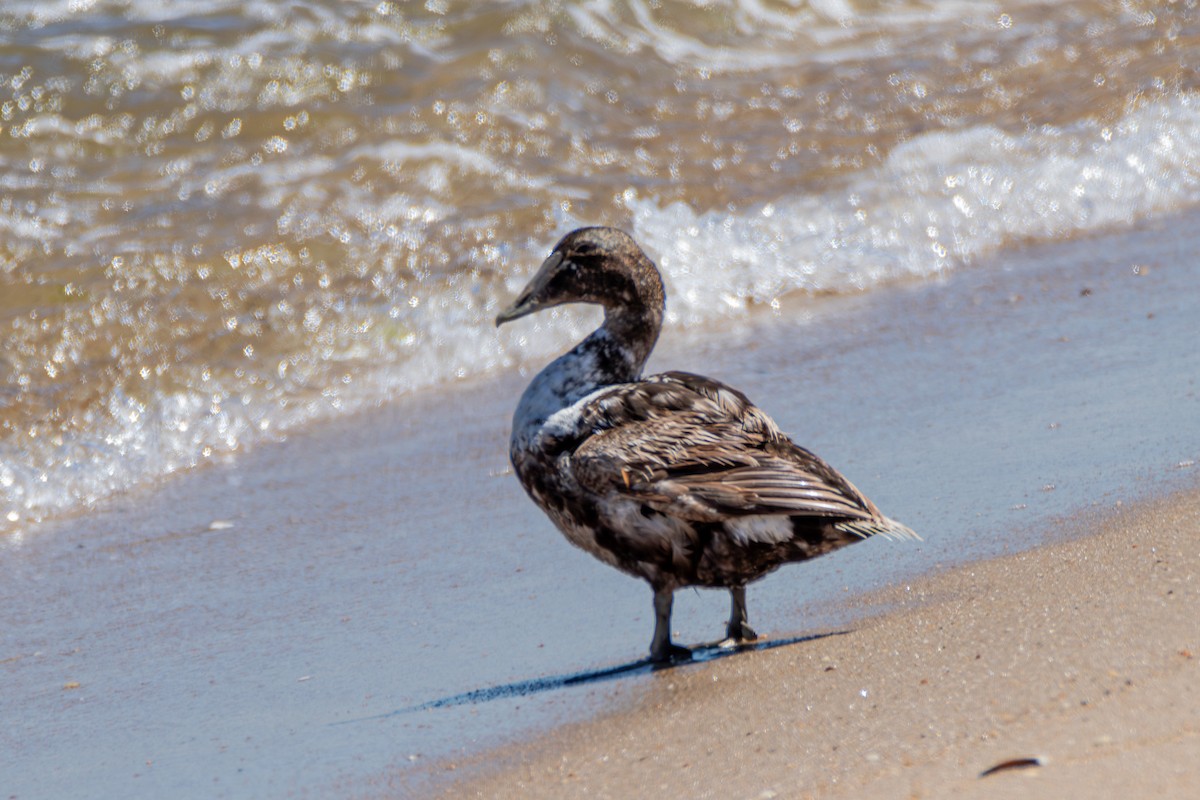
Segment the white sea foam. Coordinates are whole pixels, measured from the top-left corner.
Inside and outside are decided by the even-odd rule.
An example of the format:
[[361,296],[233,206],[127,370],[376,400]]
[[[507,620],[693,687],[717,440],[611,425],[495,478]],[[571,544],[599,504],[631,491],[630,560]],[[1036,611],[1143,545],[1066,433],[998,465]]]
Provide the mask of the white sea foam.
[[672,294],[671,320],[693,325],[717,314],[738,313],[791,292],[845,292],[861,290],[906,277],[929,276],[963,264],[1014,242],[1063,238],[1125,225],[1152,214],[1181,209],[1200,201],[1200,167],[1193,155],[1200,150],[1200,96],[1180,95],[1167,100],[1136,106],[1115,126],[1087,121],[1063,128],[1048,127],[1020,137],[989,126],[925,134],[895,148],[882,166],[856,175],[835,192],[782,198],[749,210],[698,212],[682,202],[662,206],[654,199],[628,195],[635,236],[658,257]]
[[[889,39],[907,30],[921,30],[949,21],[995,14],[995,4],[974,2],[894,2],[863,7],[847,0],[798,0],[779,7],[742,0],[716,0],[699,5],[688,3],[652,3],[636,0],[615,4],[609,0],[594,0],[570,5],[566,10],[581,33],[623,53],[651,52],[670,64],[716,72],[741,72],[794,66],[815,61],[831,63],[868,57],[880,46],[878,31],[889,30]],[[702,20],[707,14],[717,21],[711,25],[724,33],[716,40],[703,22],[688,24],[691,20]],[[1008,11],[1015,11],[1024,3],[1009,3]]]

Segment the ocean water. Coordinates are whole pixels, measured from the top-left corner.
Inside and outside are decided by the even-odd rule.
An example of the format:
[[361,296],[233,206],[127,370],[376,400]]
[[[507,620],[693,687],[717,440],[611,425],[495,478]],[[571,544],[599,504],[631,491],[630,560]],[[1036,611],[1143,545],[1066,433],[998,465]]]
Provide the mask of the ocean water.
[[585,332],[589,316],[564,309],[531,328],[496,331],[491,321],[562,233],[579,224],[613,224],[630,230],[665,271],[670,325],[680,329],[923,279],[983,263],[996,269],[1006,248],[1091,235],[1185,212],[1200,202],[1200,17],[1195,2],[942,2],[938,0],[548,1],[399,3],[14,0],[0,12],[0,531],[14,542],[46,518],[87,508],[103,498],[416,390],[539,362]]

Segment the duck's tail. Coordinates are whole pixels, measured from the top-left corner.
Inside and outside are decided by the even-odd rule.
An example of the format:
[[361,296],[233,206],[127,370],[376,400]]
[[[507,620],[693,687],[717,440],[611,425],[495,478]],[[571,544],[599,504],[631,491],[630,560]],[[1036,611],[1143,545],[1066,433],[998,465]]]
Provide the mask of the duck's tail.
[[865,538],[877,536],[896,541],[907,540],[924,541],[917,533],[906,525],[886,517],[877,517],[868,519],[847,521],[838,523],[833,527],[839,530]]

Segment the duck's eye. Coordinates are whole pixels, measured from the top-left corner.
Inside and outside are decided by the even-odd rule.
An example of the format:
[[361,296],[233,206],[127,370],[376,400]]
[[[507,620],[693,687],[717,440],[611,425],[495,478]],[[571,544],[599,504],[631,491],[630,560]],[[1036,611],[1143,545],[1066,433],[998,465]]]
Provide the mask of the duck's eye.
[[575,255],[591,255],[597,253],[597,248],[595,244],[590,242],[582,242],[575,247],[574,250]]

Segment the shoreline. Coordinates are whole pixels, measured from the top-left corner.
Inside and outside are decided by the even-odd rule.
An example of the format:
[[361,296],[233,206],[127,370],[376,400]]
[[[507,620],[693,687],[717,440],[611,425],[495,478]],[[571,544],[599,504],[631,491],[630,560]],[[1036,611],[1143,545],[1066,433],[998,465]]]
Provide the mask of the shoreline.
[[631,797],[650,790],[668,797],[945,797],[1184,796],[1200,782],[1200,558],[1200,486],[1109,511],[1086,510],[1055,526],[1054,542],[1023,552],[950,568],[849,602],[863,614],[842,634],[656,673],[629,706],[485,753],[461,765],[474,776],[440,788],[438,797]]

